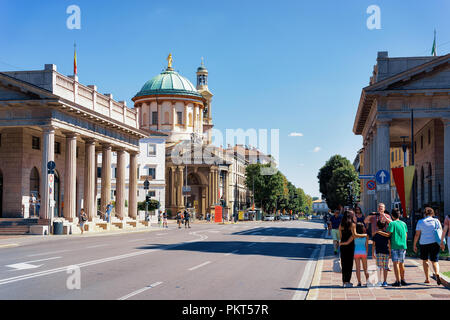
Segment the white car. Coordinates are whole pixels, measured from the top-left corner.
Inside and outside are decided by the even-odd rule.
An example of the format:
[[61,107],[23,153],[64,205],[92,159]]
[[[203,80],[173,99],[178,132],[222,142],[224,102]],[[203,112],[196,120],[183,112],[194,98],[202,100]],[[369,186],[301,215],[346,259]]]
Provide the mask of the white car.
[[275,219],[275,217],[271,215],[267,215],[264,217],[264,221],[274,221]]

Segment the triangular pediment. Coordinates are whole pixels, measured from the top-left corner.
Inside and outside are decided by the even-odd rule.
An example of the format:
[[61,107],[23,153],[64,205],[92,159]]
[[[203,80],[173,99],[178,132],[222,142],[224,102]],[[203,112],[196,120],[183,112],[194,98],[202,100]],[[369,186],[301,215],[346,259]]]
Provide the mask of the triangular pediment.
[[55,97],[51,92],[28,83],[9,76],[2,73],[0,73],[0,101],[10,101],[32,100],[51,99]]
[[413,90],[436,89],[450,89],[450,54],[443,56],[390,77],[369,86],[363,89],[366,93],[394,90]]

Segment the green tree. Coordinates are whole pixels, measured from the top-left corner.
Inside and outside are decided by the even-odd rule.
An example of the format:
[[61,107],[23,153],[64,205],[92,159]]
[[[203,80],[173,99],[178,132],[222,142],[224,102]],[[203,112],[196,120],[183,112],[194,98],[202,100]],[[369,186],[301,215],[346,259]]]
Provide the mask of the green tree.
[[359,181],[358,174],[349,160],[339,155],[335,155],[330,158],[320,170],[318,176],[320,187],[320,191],[325,199],[329,208],[333,210],[337,208],[339,204],[344,205],[348,204],[349,185],[352,185],[353,191],[358,197],[359,193]]

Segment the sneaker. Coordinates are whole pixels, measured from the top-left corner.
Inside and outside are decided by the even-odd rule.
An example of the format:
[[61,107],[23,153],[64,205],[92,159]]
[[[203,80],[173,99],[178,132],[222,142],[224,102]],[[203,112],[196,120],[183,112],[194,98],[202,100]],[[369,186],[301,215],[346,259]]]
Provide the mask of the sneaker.
[[382,286],[382,282],[379,282],[375,284],[375,286],[380,287]]
[[397,281],[391,285],[394,287],[401,287],[401,283]]
[[404,281],[406,280],[401,280],[401,286],[407,286],[408,284]]
[[438,285],[442,285],[441,284],[440,276],[439,275],[435,275],[436,279]]
[[344,287],[349,288],[353,287],[353,284],[352,283],[348,283],[344,285]]
[[387,282],[383,282],[382,285],[382,287],[387,287],[388,285],[388,283]]
[[358,282],[357,287],[362,287],[362,285],[363,284],[359,283]]

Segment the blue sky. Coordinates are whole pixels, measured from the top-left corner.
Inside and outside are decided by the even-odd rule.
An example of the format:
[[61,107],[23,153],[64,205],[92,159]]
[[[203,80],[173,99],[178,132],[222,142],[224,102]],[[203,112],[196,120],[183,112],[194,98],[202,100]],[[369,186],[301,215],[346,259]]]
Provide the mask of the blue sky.
[[[351,133],[362,86],[367,86],[378,51],[388,51],[390,57],[430,55],[433,38],[433,29],[437,30],[438,56],[450,52],[450,1],[440,0],[381,1],[377,0],[317,1],[218,0],[164,1],[12,1],[0,0],[0,71],[42,69],[45,63],[56,64],[59,72],[68,75],[73,73],[73,42],[77,42],[78,69],[79,81],[84,84],[96,84],[100,92],[113,94],[115,100],[125,100],[132,106],[131,99],[140,89],[145,82],[160,72],[167,65],[166,58],[169,52],[173,54],[174,68],[195,84],[195,72],[203,56],[209,72],[209,86],[214,95],[213,106],[213,117],[216,129],[280,129],[280,170],[295,184],[314,196],[320,196],[317,178],[318,170],[331,155],[340,154],[353,161],[363,139]],[[81,8],[81,30],[68,30],[66,8],[73,3]],[[369,5],[378,5],[381,10],[381,30],[369,30],[365,24],[369,16],[366,12]],[[304,136],[289,136],[294,131]]]

